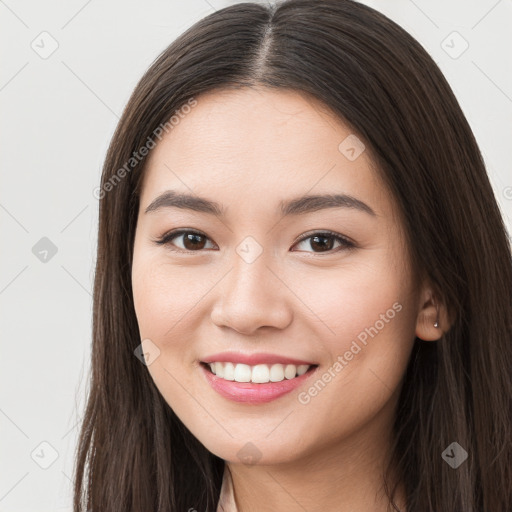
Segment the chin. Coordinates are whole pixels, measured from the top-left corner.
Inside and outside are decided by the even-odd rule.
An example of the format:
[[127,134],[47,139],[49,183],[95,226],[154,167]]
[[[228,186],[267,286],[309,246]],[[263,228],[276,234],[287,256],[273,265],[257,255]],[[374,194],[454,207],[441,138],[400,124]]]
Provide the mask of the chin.
[[262,434],[261,437],[254,435],[243,440],[239,436],[232,439],[228,437],[223,443],[219,443],[219,439],[211,440],[212,442],[203,443],[209,451],[228,462],[235,464],[242,464],[248,466],[261,466],[281,464],[290,462],[298,458],[297,441],[289,437],[286,439],[278,438],[274,439],[266,438],[269,434]]

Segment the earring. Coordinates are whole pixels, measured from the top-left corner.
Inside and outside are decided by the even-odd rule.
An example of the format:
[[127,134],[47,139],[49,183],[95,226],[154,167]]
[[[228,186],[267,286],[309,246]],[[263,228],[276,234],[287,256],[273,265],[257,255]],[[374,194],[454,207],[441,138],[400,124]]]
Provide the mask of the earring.
[[436,306],[437,314],[436,319],[433,325],[434,325],[435,328],[438,328],[439,326],[439,310],[438,306]]

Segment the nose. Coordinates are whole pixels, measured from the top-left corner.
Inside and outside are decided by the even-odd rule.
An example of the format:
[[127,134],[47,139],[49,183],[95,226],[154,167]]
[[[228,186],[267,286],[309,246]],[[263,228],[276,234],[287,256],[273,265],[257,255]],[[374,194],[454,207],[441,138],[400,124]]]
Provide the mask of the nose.
[[232,268],[217,288],[218,297],[211,312],[211,318],[214,324],[220,327],[228,327],[242,334],[251,335],[262,327],[284,329],[291,323],[293,317],[291,299],[292,293],[283,282],[283,278],[279,274],[279,270],[268,267],[268,260],[261,255],[255,262],[247,263],[235,253]]

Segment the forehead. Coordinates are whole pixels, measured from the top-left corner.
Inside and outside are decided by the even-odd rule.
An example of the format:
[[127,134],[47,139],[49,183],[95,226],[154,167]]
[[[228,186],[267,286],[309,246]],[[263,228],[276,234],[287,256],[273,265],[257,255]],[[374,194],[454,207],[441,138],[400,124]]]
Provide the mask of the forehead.
[[220,203],[227,204],[239,201],[252,202],[277,200],[306,193],[343,193],[365,197],[365,201],[374,202],[376,211],[390,206],[388,194],[372,166],[367,145],[319,101],[298,91],[263,88],[243,88],[208,92],[196,98],[197,103],[165,134],[148,156],[142,190],[141,206],[146,206],[158,194],[168,189],[180,190],[203,195],[215,195]]

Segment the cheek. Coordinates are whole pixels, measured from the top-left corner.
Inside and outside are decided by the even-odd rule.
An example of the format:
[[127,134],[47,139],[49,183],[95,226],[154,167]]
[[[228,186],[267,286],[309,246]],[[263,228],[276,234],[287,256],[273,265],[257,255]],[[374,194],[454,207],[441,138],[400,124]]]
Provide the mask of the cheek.
[[208,288],[205,282],[191,277],[195,270],[181,269],[175,265],[172,266],[148,252],[134,253],[132,273],[132,285],[134,304],[141,340],[151,340],[148,345],[156,356],[147,367],[148,371],[156,386],[166,401],[180,417],[187,418],[201,413],[193,408],[194,402],[190,400],[190,395],[183,391],[192,387],[191,370],[192,351],[194,346],[193,331],[190,327],[198,308],[194,307]]
[[132,284],[135,309],[140,331],[142,337],[154,338],[159,343],[166,343],[170,341],[183,340],[183,327],[190,322],[190,317],[194,316],[196,307],[214,284],[212,277],[199,267],[191,268],[183,268],[174,264],[166,263],[162,258],[146,257],[142,253],[134,262],[132,274]]
[[322,322],[317,339],[319,353],[323,353],[328,359],[317,380],[299,399],[300,404],[312,405],[311,409],[318,415],[336,413],[356,421],[362,421],[376,413],[389,399],[399,384],[407,366],[414,339],[415,313],[406,274],[398,271],[384,259],[369,265],[345,268],[328,280],[321,279],[303,281],[302,296],[307,298],[307,304]]
[[327,350],[332,356],[341,354],[350,349],[352,341],[358,339],[363,343],[369,337],[368,330],[375,334],[374,328],[383,334],[400,327],[406,318],[404,302],[408,293],[407,285],[402,276],[382,261],[366,265],[349,266],[331,272],[330,278],[314,276],[301,278],[296,294],[304,298],[304,302],[323,326],[321,338]]

